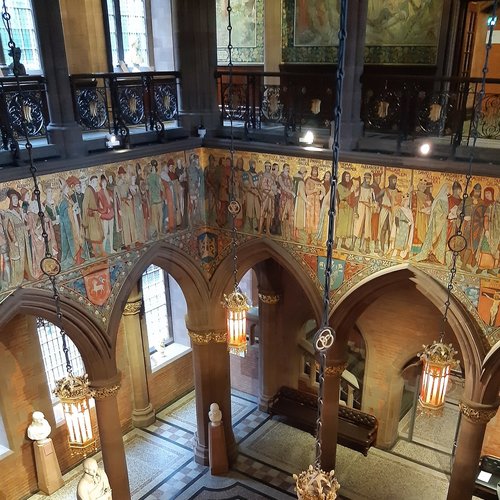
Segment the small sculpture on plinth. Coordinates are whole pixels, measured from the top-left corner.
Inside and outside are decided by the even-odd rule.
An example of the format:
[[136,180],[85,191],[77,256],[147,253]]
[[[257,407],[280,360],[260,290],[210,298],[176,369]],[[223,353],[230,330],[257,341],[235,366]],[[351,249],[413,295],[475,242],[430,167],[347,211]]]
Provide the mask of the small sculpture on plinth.
[[77,500],[112,500],[112,496],[108,478],[104,470],[100,469],[95,459],[91,458],[87,458],[83,463],[84,474],[78,483],[77,494]]
[[8,55],[13,58],[13,62],[9,65],[9,69],[12,74],[16,76],[23,76],[27,74],[25,66],[20,62],[22,50],[18,47],[14,47],[16,48],[10,49]]
[[49,423],[45,418],[43,413],[39,411],[34,411],[32,415],[32,422],[29,426],[27,432],[28,438],[34,441],[42,443],[48,441],[48,437],[51,432],[51,428]]
[[211,423],[214,427],[220,425],[222,420],[222,414],[220,410],[219,406],[217,403],[213,403],[210,405],[209,418]]
[[34,411],[32,414],[32,421],[27,430],[27,435],[29,439],[33,441],[33,445],[37,475],[38,487],[43,492],[50,495],[62,487],[64,483],[52,440],[49,436],[51,432],[51,427],[41,411]]

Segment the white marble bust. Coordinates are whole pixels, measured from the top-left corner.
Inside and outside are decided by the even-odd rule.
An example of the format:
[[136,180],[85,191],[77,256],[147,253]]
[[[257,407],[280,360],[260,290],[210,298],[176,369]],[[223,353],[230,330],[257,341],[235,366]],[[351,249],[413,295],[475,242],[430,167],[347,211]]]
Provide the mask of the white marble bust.
[[100,469],[95,459],[89,458],[83,461],[83,465],[84,473],[78,484],[77,491],[77,500],[112,500],[112,496],[108,478],[104,470]]
[[44,417],[43,413],[39,411],[34,411],[32,415],[32,422],[29,426],[27,432],[28,438],[34,441],[41,442],[47,441],[51,431],[50,425]]
[[217,403],[213,403],[210,405],[209,418],[211,423],[215,428],[215,426],[219,426],[221,424],[222,416],[219,406]]

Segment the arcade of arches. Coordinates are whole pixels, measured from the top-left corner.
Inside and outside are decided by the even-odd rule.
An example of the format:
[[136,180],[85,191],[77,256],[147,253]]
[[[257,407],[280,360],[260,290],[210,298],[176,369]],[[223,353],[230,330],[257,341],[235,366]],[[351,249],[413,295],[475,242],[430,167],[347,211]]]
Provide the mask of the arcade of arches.
[[[197,421],[196,461],[206,464],[208,459],[207,412],[211,402],[217,401],[222,409],[229,458],[238,453],[231,427],[230,387],[239,383],[258,396],[260,408],[266,410],[270,399],[282,385],[314,390],[304,371],[304,341],[320,320],[322,308],[321,275],[325,252],[320,212],[313,228],[308,228],[314,201],[308,191],[305,226],[300,226],[295,201],[295,220],[251,214],[250,203],[267,203],[265,197],[252,198],[249,183],[262,178],[271,164],[288,165],[298,184],[304,171],[324,177],[329,165],[326,160],[237,151],[244,169],[237,172],[245,211],[238,224],[238,270],[240,278],[253,269],[253,293],[257,309],[258,358],[231,362],[225,343],[225,316],[221,301],[222,294],[231,288],[233,267],[229,225],[221,211],[227,203],[222,186],[225,173],[223,161],[212,165],[224,152],[202,148],[135,159],[133,163],[100,165],[41,178],[45,197],[59,206],[59,220],[53,224],[55,247],[64,266],[60,282],[64,328],[82,356],[91,384],[98,391],[95,403],[99,442],[114,494],[121,499],[129,498],[125,456],[121,438],[133,426],[149,426],[156,411],[195,388]],[[335,464],[338,400],[341,373],[348,360],[348,347],[361,342],[365,356],[358,407],[379,418],[378,448],[390,448],[396,438],[408,367],[423,344],[430,343],[438,333],[446,290],[447,268],[436,245],[429,250],[429,259],[419,259],[414,240],[404,253],[397,251],[397,234],[387,238],[385,252],[377,251],[371,239],[363,246],[344,232],[344,242],[337,232],[331,319],[338,336],[328,358],[323,435],[323,466],[331,469]],[[25,434],[33,410],[42,410],[52,425],[55,448],[63,472],[74,466],[79,458],[71,457],[66,445],[65,427],[55,425],[36,332],[35,316],[56,322],[56,314],[48,283],[32,276],[26,259],[22,286],[3,277],[0,310],[0,374],[4,382],[0,397],[0,409],[10,452],[2,456],[1,498],[19,498],[38,489],[31,445]],[[463,410],[448,498],[470,498],[480,454],[500,454],[498,416],[488,422],[498,405],[500,351],[496,318],[483,314],[488,290],[497,290],[496,278],[477,262],[474,269],[463,267],[457,275],[458,287],[452,298],[445,339],[458,349],[464,381]],[[120,246],[100,239],[101,247],[86,248],[87,258],[77,264],[61,241],[65,228],[62,209],[75,193],[75,183],[86,183],[85,192],[91,189],[92,178],[105,177],[116,191],[126,184],[133,200],[135,176],[152,190],[157,178],[162,179],[160,204],[169,210],[155,228],[152,205],[149,219],[141,212],[147,232]],[[155,371],[150,367],[142,308],[140,277],[151,263],[163,268],[178,283],[187,303],[186,327],[191,339],[191,350]],[[404,194],[413,171],[376,167],[383,178],[395,175],[400,183],[396,192]],[[354,179],[375,167],[368,165],[341,164],[341,172],[348,171]],[[451,185],[450,174],[441,180],[438,173],[415,172],[433,178],[436,201],[443,185]],[[29,190],[29,180],[20,179],[5,186],[19,193]],[[165,172],[174,163],[178,170],[174,176],[157,175],[156,164]],[[495,178],[477,178],[483,186],[497,185]],[[5,209],[9,214],[17,211],[12,195]],[[342,220],[346,213],[339,210],[338,231],[345,231]],[[167,189],[178,196],[178,206],[165,195]],[[485,296],[477,301],[471,300],[473,288]],[[92,280],[98,276],[104,286],[96,289]],[[117,170],[119,180],[115,187],[110,179]],[[269,203],[279,203],[276,191]],[[246,378],[240,375],[246,362]],[[175,192],[173,184],[186,190]],[[210,183],[217,178],[217,189]]]

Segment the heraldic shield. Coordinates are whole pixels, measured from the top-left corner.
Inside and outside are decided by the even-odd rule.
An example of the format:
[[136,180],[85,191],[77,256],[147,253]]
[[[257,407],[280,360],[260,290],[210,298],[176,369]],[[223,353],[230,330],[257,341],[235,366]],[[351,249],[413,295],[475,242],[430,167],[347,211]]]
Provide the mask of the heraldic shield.
[[109,297],[111,292],[111,285],[109,265],[107,260],[90,266],[82,271],[83,276],[88,299],[92,304],[99,306],[103,305]]

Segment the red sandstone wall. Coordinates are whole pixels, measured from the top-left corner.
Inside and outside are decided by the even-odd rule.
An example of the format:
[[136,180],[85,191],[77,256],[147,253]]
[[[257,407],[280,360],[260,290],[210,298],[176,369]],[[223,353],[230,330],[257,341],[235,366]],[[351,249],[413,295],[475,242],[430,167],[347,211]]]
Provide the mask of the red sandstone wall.
[[[19,500],[38,490],[33,451],[31,441],[26,438],[26,430],[31,420],[31,413],[36,410],[42,410],[52,427],[51,436],[63,474],[77,464],[80,459],[71,457],[67,444],[67,434],[65,425],[55,426],[51,402],[46,384],[42,359],[33,317],[18,316],[0,331],[0,379],[1,383],[0,398],[0,409],[9,440],[9,444],[13,453],[0,461],[0,500]],[[193,387],[193,375],[191,353],[173,362],[149,377],[149,387],[153,405],[158,408],[175,399]],[[117,395],[121,425],[123,433],[131,429],[132,389],[123,327],[120,323],[117,345],[117,365],[122,374],[121,387]]]
[[492,455],[500,458],[500,413],[498,410],[496,416],[491,420],[487,426],[484,440],[482,450],[482,455]]

